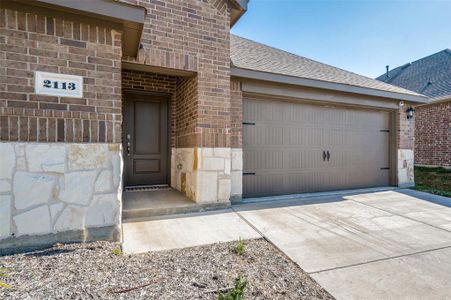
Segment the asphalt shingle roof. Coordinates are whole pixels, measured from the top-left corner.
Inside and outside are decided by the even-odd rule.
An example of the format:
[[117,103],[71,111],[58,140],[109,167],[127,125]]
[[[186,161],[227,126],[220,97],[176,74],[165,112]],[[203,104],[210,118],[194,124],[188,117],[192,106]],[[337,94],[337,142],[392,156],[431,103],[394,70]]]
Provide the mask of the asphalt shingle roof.
[[437,98],[451,95],[451,49],[446,49],[439,52],[404,65],[391,70],[387,74],[383,74],[375,79],[411,90],[425,95],[431,98]]
[[374,89],[391,92],[416,96],[420,96],[417,93],[392,85],[325,64],[294,54],[234,35],[231,35],[231,60],[232,66],[239,68],[265,72],[321,81],[348,85]]

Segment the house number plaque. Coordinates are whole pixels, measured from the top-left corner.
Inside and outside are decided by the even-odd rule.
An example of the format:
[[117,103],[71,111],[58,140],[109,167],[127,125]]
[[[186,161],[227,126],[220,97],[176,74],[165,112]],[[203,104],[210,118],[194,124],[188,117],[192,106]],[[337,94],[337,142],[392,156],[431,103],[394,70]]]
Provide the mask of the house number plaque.
[[41,72],[35,71],[35,93],[37,94],[57,96],[68,97],[83,98],[83,77],[81,76],[62,74],[55,73]]

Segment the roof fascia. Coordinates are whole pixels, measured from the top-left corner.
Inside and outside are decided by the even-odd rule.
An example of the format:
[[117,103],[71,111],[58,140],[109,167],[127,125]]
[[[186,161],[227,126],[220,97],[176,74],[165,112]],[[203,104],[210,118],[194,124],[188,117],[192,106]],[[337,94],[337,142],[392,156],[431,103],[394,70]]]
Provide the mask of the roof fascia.
[[343,84],[303,78],[286,75],[265,72],[246,69],[239,68],[231,66],[231,76],[235,77],[261,80],[294,85],[319,88],[344,92],[358,94],[380,97],[388,98],[396,100],[401,100],[418,103],[424,103],[428,101],[428,97],[411,95],[374,89]]

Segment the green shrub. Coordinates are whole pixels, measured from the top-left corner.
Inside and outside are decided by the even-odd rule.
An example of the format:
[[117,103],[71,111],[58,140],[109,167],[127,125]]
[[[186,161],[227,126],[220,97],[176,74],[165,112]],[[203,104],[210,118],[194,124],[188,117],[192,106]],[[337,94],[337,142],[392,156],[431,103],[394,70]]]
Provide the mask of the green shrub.
[[[0,267],[0,277],[6,277],[7,273],[7,269],[2,267]],[[7,288],[11,288],[11,286],[1,281],[0,282],[0,287]]]
[[238,275],[235,280],[235,286],[226,293],[218,292],[218,300],[244,300],[245,298],[244,294],[247,283],[248,283],[246,279],[241,277],[242,276]]
[[240,255],[244,254],[245,250],[245,246],[244,242],[240,237],[239,240],[235,248],[236,253],[239,255]]
[[115,255],[119,256],[123,254],[121,249],[119,248],[115,248],[111,250],[111,252],[114,256]]

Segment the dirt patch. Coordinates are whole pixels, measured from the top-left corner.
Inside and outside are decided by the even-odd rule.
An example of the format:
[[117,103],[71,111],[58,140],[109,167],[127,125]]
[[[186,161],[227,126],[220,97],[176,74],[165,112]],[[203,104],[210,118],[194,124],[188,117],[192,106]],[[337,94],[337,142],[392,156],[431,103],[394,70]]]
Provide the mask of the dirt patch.
[[239,274],[247,279],[248,283],[245,294],[247,299],[334,299],[327,292],[282,253],[263,239],[244,241],[244,254],[238,255],[235,249],[237,242],[225,243],[175,250],[133,255],[121,255],[117,243],[100,242],[81,244],[60,245],[46,250],[0,257],[0,266],[8,268],[8,275],[1,279],[10,285],[12,289],[0,288],[0,299],[48,298],[56,299],[217,299],[216,291],[220,289],[225,290],[233,286],[235,278]]

